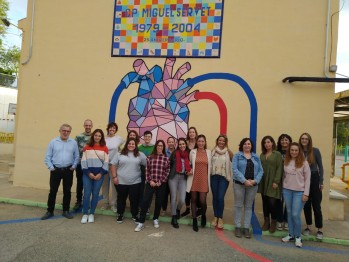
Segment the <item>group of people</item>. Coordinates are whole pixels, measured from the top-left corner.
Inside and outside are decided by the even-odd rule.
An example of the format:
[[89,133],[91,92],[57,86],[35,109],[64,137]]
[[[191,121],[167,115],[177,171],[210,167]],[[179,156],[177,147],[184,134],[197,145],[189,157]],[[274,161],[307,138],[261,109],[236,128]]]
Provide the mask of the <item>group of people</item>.
[[[82,207],[83,215],[80,223],[93,223],[95,210],[97,205],[100,191],[102,191],[103,199],[102,209],[109,208],[115,212],[118,224],[123,222],[127,198],[129,199],[132,218],[136,225],[134,230],[138,232],[142,230],[155,193],[155,205],[153,217],[153,226],[158,229],[161,209],[166,211],[169,194],[172,218],[171,225],[175,228],[179,228],[178,220],[191,212],[193,230],[199,232],[198,218],[201,214],[200,227],[206,227],[207,194],[211,189],[214,218],[210,224],[223,230],[224,199],[231,179],[234,191],[234,207],[235,237],[251,238],[250,228],[252,215],[252,208],[257,192],[262,195],[264,222],[261,230],[268,230],[272,233],[278,230],[288,230],[289,234],[281,240],[285,242],[295,241],[296,247],[302,247],[301,232],[301,211],[304,210],[307,225],[302,234],[309,235],[312,222],[312,208],[314,213],[318,240],[323,238],[321,205],[323,185],[323,169],[320,151],[312,145],[312,137],[307,133],[302,133],[298,143],[292,142],[290,135],[282,134],[277,142],[270,136],[265,136],[261,142],[262,153],[258,156],[255,152],[253,141],[249,138],[242,139],[236,154],[229,149],[227,136],[223,134],[218,135],[212,151],[208,149],[205,135],[199,135],[195,127],[189,127],[187,137],[177,138],[169,137],[166,142],[158,139],[155,144],[151,145],[152,133],[146,130],[143,135],[144,143],[140,144],[139,134],[133,130],[129,131],[126,140],[117,135],[118,127],[116,123],[108,123],[106,137],[101,129],[95,129],[92,133],[93,123],[88,118],[84,123],[85,131],[74,139],[69,138],[72,127],[66,123],[59,128],[60,136],[50,141],[44,161],[50,171],[50,188],[47,211],[41,219],[45,220],[53,216],[57,193],[61,180],[63,181],[63,216],[69,219],[74,217],[69,213],[74,169],[76,173],[76,202],[73,210],[78,210]],[[181,214],[181,209],[185,204],[187,209]],[[245,217],[242,223],[242,213]]]

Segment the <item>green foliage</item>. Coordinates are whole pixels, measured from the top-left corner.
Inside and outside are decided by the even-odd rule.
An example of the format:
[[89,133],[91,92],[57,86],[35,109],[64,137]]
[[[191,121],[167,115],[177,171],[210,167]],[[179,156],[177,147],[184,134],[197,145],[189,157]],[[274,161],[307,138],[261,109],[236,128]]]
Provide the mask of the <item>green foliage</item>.
[[14,74],[17,76],[19,68],[20,58],[20,50],[18,47],[14,46],[11,47],[11,48],[4,50],[6,49],[1,49],[0,52],[0,68],[5,72],[6,72],[11,75]]
[[339,122],[337,125],[337,145],[342,145],[343,147],[347,145],[349,145],[348,143],[349,139],[349,123],[347,122]]
[[[0,0],[0,18],[5,18],[7,17],[7,13],[9,9],[9,5],[7,0]],[[1,38],[6,31],[7,27],[0,19],[0,36]],[[1,41],[0,43],[1,45]]]

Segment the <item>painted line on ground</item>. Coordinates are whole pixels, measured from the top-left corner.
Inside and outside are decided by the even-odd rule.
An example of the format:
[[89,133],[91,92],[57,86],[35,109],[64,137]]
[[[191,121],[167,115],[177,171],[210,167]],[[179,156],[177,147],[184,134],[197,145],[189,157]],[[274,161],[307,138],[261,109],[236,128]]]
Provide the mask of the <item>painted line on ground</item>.
[[[288,234],[288,232],[278,233],[274,235],[272,235],[268,232],[269,233],[263,233],[260,226],[258,219],[255,214],[256,213],[253,213],[251,221],[251,223],[253,230],[254,237],[259,241],[264,243],[270,245],[281,247],[291,248],[292,247],[291,246],[281,242],[276,242],[267,240],[263,238],[263,235],[267,235],[275,237],[280,237],[280,239]],[[315,236],[302,236],[302,239],[305,240],[317,242],[321,242],[330,244],[349,245],[349,240],[345,240],[332,238],[325,238],[321,241],[316,240],[314,241]],[[303,246],[302,249],[305,250],[320,252],[349,255],[349,252],[347,251],[336,250],[327,248],[319,247],[307,246]],[[296,248],[293,244],[292,248]]]
[[[41,221],[41,218],[25,218],[27,219],[22,219],[10,220],[0,221],[0,225],[12,224],[19,223],[25,223],[32,222]],[[59,219],[64,217],[62,216],[55,216],[51,218],[50,219],[50,220],[55,219]]]
[[242,254],[251,258],[258,261],[264,262],[268,262],[273,261],[250,251],[238,245],[234,242],[225,236],[223,231],[221,230],[215,230],[215,232],[218,238],[223,241],[223,242],[229,246]]

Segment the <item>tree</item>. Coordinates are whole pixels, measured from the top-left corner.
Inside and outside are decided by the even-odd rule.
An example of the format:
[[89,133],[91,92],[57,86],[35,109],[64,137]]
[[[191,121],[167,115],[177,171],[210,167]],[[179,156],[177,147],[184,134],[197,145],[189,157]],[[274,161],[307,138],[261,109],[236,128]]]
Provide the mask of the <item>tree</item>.
[[[0,19],[6,18],[7,17],[7,13],[9,9],[9,5],[7,0],[0,0]],[[1,38],[5,33],[7,28],[7,27],[3,22],[2,20],[1,19],[0,25],[0,48],[2,47]]]
[[7,19],[7,13],[9,9],[9,4],[7,0],[0,0],[0,75],[0,81],[2,85],[8,86],[12,84],[15,80],[18,74],[19,65],[20,59],[20,50],[17,46],[13,46],[7,49],[3,47],[2,39],[6,32],[7,28],[9,25]]
[[8,49],[1,49],[0,52],[0,67],[3,71],[3,72],[11,75],[15,74],[17,78],[18,74],[20,59],[20,50],[17,46],[13,46]]

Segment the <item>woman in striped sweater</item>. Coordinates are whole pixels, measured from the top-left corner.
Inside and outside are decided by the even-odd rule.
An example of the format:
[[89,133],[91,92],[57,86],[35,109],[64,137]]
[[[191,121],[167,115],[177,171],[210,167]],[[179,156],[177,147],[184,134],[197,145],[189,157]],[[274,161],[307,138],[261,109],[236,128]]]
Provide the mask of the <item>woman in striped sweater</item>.
[[[82,157],[81,162],[83,173],[83,186],[84,190],[83,209],[83,216],[80,222],[84,224],[88,222],[93,223],[94,221],[94,214],[98,201],[98,197],[100,189],[103,183],[104,175],[108,173],[108,162],[109,164],[108,149],[105,140],[103,131],[100,129],[96,129],[92,134],[89,143],[85,146]],[[90,206],[90,211],[88,216],[88,210]],[[92,193],[92,199],[90,202],[91,195]]]

